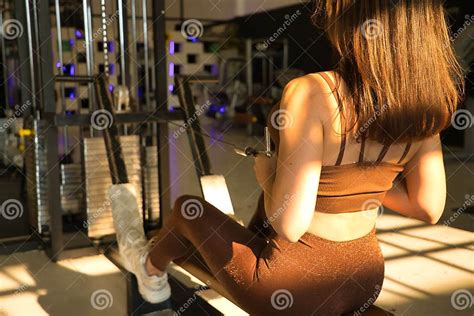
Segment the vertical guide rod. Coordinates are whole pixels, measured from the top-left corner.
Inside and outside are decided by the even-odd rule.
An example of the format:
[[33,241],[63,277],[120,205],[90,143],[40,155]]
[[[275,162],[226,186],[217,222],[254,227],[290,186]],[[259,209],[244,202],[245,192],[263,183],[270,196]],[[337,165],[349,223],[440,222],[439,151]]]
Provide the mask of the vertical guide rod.
[[[84,21],[85,39],[86,51],[87,65],[86,63],[87,69],[87,74],[90,78],[93,75],[94,71],[93,41],[92,28],[91,10],[90,5],[88,0],[83,0],[83,15]],[[94,88],[93,83],[89,83],[88,86],[89,110],[90,113],[95,110],[93,104],[94,99],[95,101]],[[94,137],[96,131],[90,126],[90,131],[91,137]]]
[[[160,111],[164,111],[168,110],[168,102],[167,77],[166,44],[165,27],[166,29],[165,16],[165,0],[152,0],[153,31],[155,83],[155,110]],[[170,177],[169,136],[168,124],[159,124],[156,132],[158,155],[160,199],[160,225],[164,217],[163,210],[169,211],[171,208],[170,184],[171,180]]]
[[106,10],[106,2],[105,0],[101,0],[101,19],[103,43],[104,71],[106,76],[108,77],[109,75],[109,54],[108,56],[109,50],[108,44],[107,27],[107,20],[108,18]]
[[28,0],[24,0],[26,13],[27,30],[28,38],[28,49],[30,72],[31,83],[32,99],[31,101],[33,110],[36,113],[34,114],[39,120],[39,115],[38,111],[36,95],[35,95],[34,91],[36,91],[36,83],[37,83],[35,75],[35,65],[34,56],[33,41],[34,43],[32,28],[31,14],[30,1]]
[[251,97],[253,94],[253,44],[252,39],[247,39],[246,42],[246,71],[248,96]]
[[[145,94],[145,98],[148,111],[153,111],[153,107],[151,103],[150,92],[150,82],[149,69],[150,65],[149,60],[149,56],[148,33],[148,1],[146,0],[142,0],[142,18],[143,26],[144,48],[144,66]],[[152,126],[151,135],[157,135],[158,131],[156,123],[153,123]],[[152,145],[155,146],[157,145],[157,139],[154,137],[152,137]]]
[[[7,84],[8,76],[8,71],[6,63],[6,53],[5,40],[3,34],[3,32],[0,32],[0,46],[2,51],[1,52],[1,60],[4,67],[2,71],[3,77],[4,95],[5,96],[4,103],[3,107],[5,107],[5,109],[9,107],[8,92]],[[0,11],[0,25],[3,25],[4,21],[4,10]]]
[[126,85],[128,84],[126,78],[127,74],[126,70],[125,57],[125,53],[126,49],[125,44],[125,34],[128,34],[126,30],[125,29],[125,23],[124,19],[126,18],[124,15],[124,11],[123,0],[117,0],[118,4],[119,24],[119,31],[120,53],[120,66],[121,74],[120,72],[121,78],[121,85]]
[[[57,37],[58,53],[59,64],[60,64],[59,70],[59,74],[63,76],[63,71],[64,61],[62,43],[62,33],[61,16],[60,5],[59,0],[55,0],[56,20]],[[61,106],[61,110],[63,114],[66,112],[65,95],[65,85],[61,81],[60,86],[60,94]],[[64,153],[66,157],[69,153],[68,130],[68,126],[63,126],[64,146]]]
[[[137,60],[137,40],[138,42],[137,33],[137,19],[136,4],[136,0],[131,0],[131,24],[132,22],[131,31],[131,35],[132,43],[130,46],[130,52],[135,60]],[[139,65],[137,65],[133,74],[132,79],[134,84],[130,86],[130,93],[133,98],[134,99],[138,109],[141,111],[140,102],[138,96],[139,80],[138,82],[139,74]]]
[[[64,243],[60,188],[60,181],[58,145],[58,129],[54,122],[54,118],[56,114],[56,104],[54,96],[54,87],[53,62],[51,52],[52,45],[50,33],[51,31],[51,24],[49,8],[49,2],[40,0],[24,0],[32,4],[32,10],[33,20],[30,19],[32,28],[27,31],[33,33],[29,38],[34,38],[31,57],[34,63],[35,83],[36,89],[32,91],[35,94],[37,102],[37,113],[41,112],[43,117],[42,121],[48,125],[45,134],[47,176],[46,183],[48,197],[47,206],[51,240],[50,245],[47,249],[48,254],[53,261],[57,260],[64,247]],[[25,7],[29,8],[28,3]],[[31,12],[28,10],[27,15]]]

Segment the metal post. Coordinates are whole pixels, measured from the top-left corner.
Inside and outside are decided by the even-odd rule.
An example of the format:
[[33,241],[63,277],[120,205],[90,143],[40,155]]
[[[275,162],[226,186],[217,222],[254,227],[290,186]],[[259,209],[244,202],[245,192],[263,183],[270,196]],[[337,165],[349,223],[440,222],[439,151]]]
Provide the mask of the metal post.
[[104,64],[104,72],[105,76],[109,77],[109,48],[108,44],[107,27],[107,20],[108,18],[106,10],[106,4],[105,0],[101,0],[101,21],[103,50]]
[[28,37],[28,49],[29,73],[31,80],[30,85],[32,93],[31,96],[31,101],[33,110],[37,116],[37,112],[38,108],[37,105],[37,101],[35,93],[36,89],[36,82],[37,84],[35,73],[35,64],[33,46],[34,41],[33,34],[32,23],[31,19],[30,2],[26,0],[25,1],[26,22],[28,33],[27,31]]
[[[58,53],[59,64],[60,64],[59,70],[59,74],[63,76],[63,69],[64,63],[62,43],[62,32],[61,19],[60,2],[59,0],[55,0],[56,20],[57,37]],[[59,97],[61,104],[61,110],[64,114],[66,110],[65,95],[65,88],[64,83],[60,83],[60,97]],[[64,133],[63,132],[64,140],[64,153],[66,157],[69,153],[68,131],[68,127],[66,125],[63,129]]]
[[119,57],[120,61],[121,81],[120,85],[125,85],[130,87],[130,74],[128,70],[129,68],[126,62],[126,57],[128,54],[128,30],[127,23],[128,25],[127,10],[127,0],[118,0],[119,28],[119,35],[120,53]]
[[[20,86],[21,104],[25,104],[29,101],[31,105],[28,109],[26,113],[24,113],[24,118],[30,116],[33,112],[32,107],[33,109],[32,82],[31,73],[29,69],[29,62],[20,62],[19,69],[20,67],[20,76],[22,84]],[[18,38],[18,55],[20,61],[25,61],[29,60],[29,35],[28,29],[25,29],[24,34]],[[15,18],[20,21],[21,25],[27,25],[27,10],[25,6],[25,2],[22,0],[15,0]]]
[[248,95],[250,98],[253,94],[253,46],[252,39],[247,39],[246,42],[246,66],[247,86]]
[[151,104],[150,95],[150,89],[149,66],[149,60],[148,29],[148,17],[147,10],[148,0],[142,0],[142,19],[143,25],[144,47],[144,51],[145,83],[145,96],[147,108],[146,110],[154,110]]
[[[84,25],[85,35],[84,33],[85,40],[85,44],[87,63],[86,62],[87,70],[87,74],[90,78],[94,73],[94,65],[93,46],[94,40],[92,32],[92,25],[91,10],[90,5],[88,0],[83,0],[83,11]],[[95,110],[93,103],[95,99],[95,93],[93,84],[89,82],[88,87],[89,109],[89,113]],[[90,127],[90,133],[92,137],[96,134],[94,128]]]
[[[153,105],[151,104],[150,91],[151,93],[150,84],[151,84],[150,79],[149,71],[150,65],[149,59],[148,28],[148,0],[142,0],[142,18],[143,26],[144,48],[144,68],[145,92],[146,111],[153,111]],[[152,135],[157,135],[158,131],[158,124],[152,124],[148,126],[149,133],[152,137],[151,144],[156,147],[158,140]]]
[[50,127],[46,130],[47,164],[48,209],[50,226],[51,247],[47,249],[52,260],[56,260],[63,249],[63,234],[62,215],[60,191],[60,178],[58,152],[58,129],[54,123],[54,119],[56,112],[56,105],[54,95],[54,84],[55,84],[52,67],[52,58],[51,54],[52,46],[50,35],[51,25],[50,20],[49,5],[48,1],[34,0],[24,0],[32,3],[33,14],[34,18],[31,31],[35,34],[35,43],[33,59],[39,62],[35,65],[38,71],[37,75],[38,81],[38,91],[34,90],[38,102],[39,108],[44,114],[44,119]]
[[[155,93],[156,110],[161,111],[168,111],[167,94],[167,71],[166,48],[165,25],[165,0],[156,0],[152,2],[152,10],[154,19],[153,30],[154,51],[155,79],[156,84]],[[170,167],[168,136],[168,125],[164,124],[160,124],[157,129],[158,166],[159,170],[160,206],[160,221],[163,222],[163,210],[171,210],[170,185]]]
[[[137,19],[136,4],[136,0],[131,0],[131,24],[132,22],[131,31],[131,40],[132,44],[129,46],[131,47],[130,52],[132,59],[137,60]],[[133,73],[132,79],[133,83],[130,87],[130,93],[133,98],[134,99],[138,109],[141,110],[139,97],[138,96],[139,80],[138,82],[139,74],[139,68],[138,64]],[[146,31],[143,32],[146,34]]]
[[[0,71],[2,72],[3,91],[4,95],[3,105],[0,105],[0,108],[4,106],[5,109],[9,107],[8,94],[7,82],[8,78],[8,70],[6,62],[6,52],[5,42],[3,34],[3,32],[0,32],[0,39],[1,59],[2,65],[4,65]],[[0,11],[0,25],[3,25],[4,21],[4,11]]]

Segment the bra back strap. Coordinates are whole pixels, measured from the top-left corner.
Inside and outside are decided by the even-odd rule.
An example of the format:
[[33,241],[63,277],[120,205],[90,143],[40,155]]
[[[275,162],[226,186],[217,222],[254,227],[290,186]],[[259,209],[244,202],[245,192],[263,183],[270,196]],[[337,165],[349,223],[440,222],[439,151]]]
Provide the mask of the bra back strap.
[[411,148],[412,144],[413,143],[407,143],[407,144],[403,153],[403,154],[398,162],[398,164],[401,164],[408,154]]
[[359,163],[363,162],[364,160],[364,155],[366,139],[364,136],[362,136],[360,150],[359,159]]
[[338,157],[335,164],[337,166],[341,165],[344,156],[346,143],[346,131],[345,126],[342,115],[342,107],[336,85],[334,83],[325,72],[321,72],[319,73],[318,73],[328,85],[332,91],[335,95],[336,102],[337,102],[340,113],[341,129],[341,143],[339,152]]
[[382,161],[387,153],[390,147],[390,145],[384,145],[384,146],[381,151],[377,159],[376,163],[378,163],[382,162]]

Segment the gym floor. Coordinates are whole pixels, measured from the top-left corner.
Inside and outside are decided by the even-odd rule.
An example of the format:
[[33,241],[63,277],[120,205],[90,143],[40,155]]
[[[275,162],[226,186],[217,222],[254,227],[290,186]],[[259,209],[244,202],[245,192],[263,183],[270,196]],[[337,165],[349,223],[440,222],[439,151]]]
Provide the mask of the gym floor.
[[[474,163],[462,163],[455,159],[448,159],[446,163],[449,195],[445,212],[438,225],[430,226],[416,220],[405,218],[385,209],[377,224],[378,237],[386,260],[386,276],[383,289],[375,304],[397,315],[472,315],[472,297],[462,295],[474,291],[474,271],[473,216],[462,211],[455,201],[466,201],[466,195],[474,193]],[[6,256],[0,256],[0,316],[13,315],[126,315],[126,286],[124,274],[102,255],[66,260],[52,264],[40,249]],[[255,208],[260,190],[253,175],[253,159],[236,156],[231,147],[207,143],[214,174],[224,174],[228,185],[237,217],[247,223]],[[185,134],[170,146],[170,155],[174,163],[171,170],[172,184],[171,190],[172,200],[184,193],[199,194],[197,178],[189,157],[191,156],[187,138]],[[245,129],[216,128],[214,122],[201,117],[202,126],[208,133],[234,143],[245,145],[255,145],[261,143],[261,139],[247,135]],[[244,314],[228,302],[233,315]],[[170,125],[170,136],[175,130]],[[446,149],[444,153],[450,153],[450,149]],[[453,214],[460,214],[455,219]],[[105,296],[106,302],[101,301]]]

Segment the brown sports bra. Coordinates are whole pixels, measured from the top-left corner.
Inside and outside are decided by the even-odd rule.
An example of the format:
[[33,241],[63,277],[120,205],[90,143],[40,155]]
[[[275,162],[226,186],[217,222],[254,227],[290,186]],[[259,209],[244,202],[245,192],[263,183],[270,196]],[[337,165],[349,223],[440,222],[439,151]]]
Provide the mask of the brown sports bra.
[[[331,213],[333,214],[354,212],[376,208],[381,205],[388,190],[390,190],[397,175],[404,170],[402,162],[406,157],[411,147],[411,143],[408,143],[401,158],[397,163],[385,162],[383,160],[391,145],[384,146],[375,162],[368,161],[364,161],[365,141],[362,137],[359,159],[357,163],[341,165],[344,155],[347,138],[343,124],[343,132],[341,136],[341,144],[339,154],[335,165],[322,166],[318,191],[315,211],[325,213]],[[279,142],[279,130],[272,124],[278,124],[279,120],[275,118],[273,114],[280,109],[278,103],[271,111],[268,117],[267,125],[272,139],[277,149]],[[337,93],[337,88],[331,79],[324,73],[318,73],[327,83],[333,92]],[[336,97],[341,112],[342,106]]]

